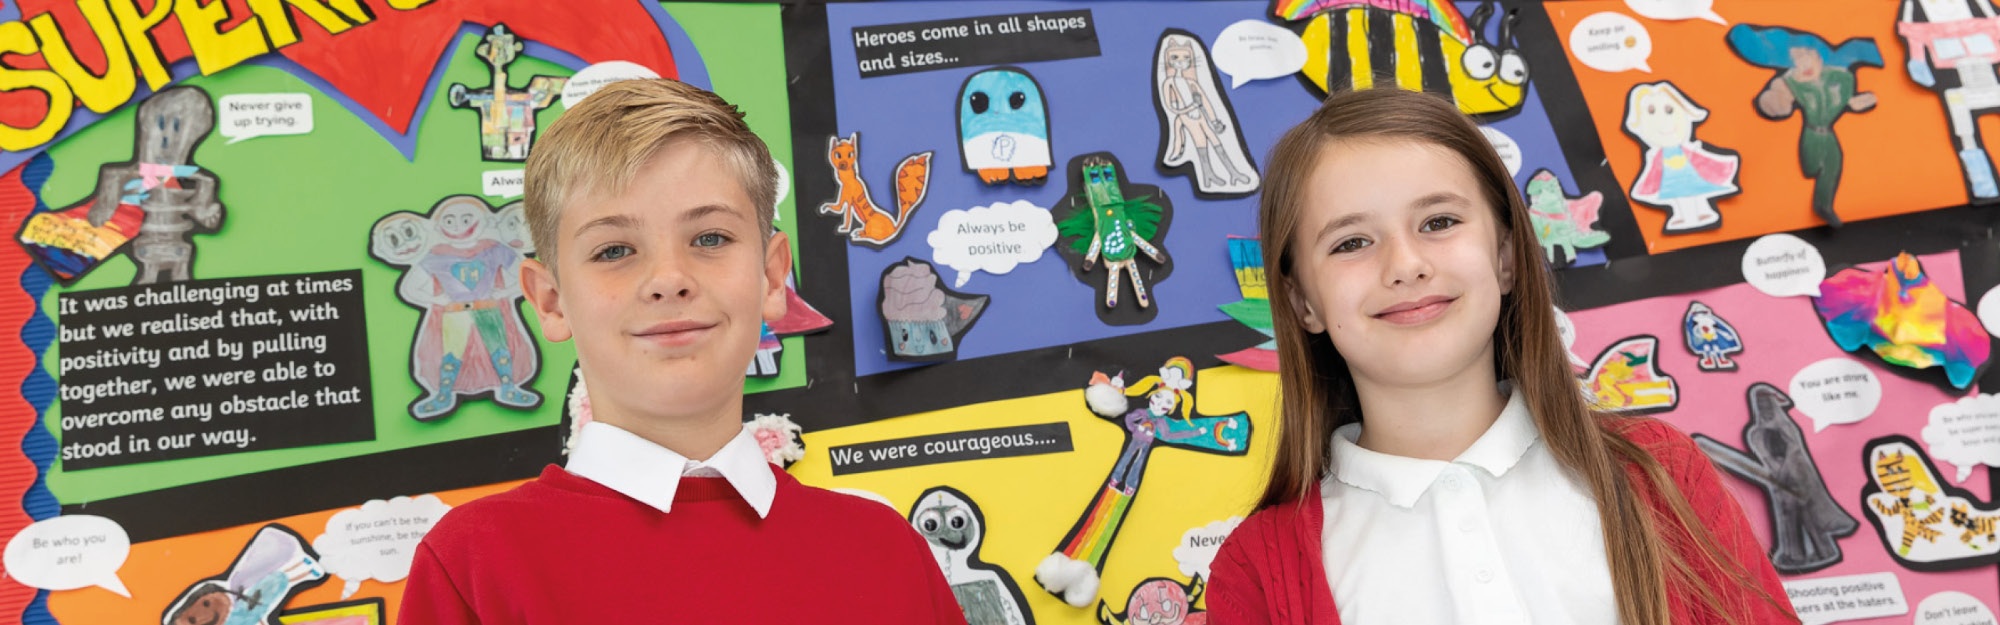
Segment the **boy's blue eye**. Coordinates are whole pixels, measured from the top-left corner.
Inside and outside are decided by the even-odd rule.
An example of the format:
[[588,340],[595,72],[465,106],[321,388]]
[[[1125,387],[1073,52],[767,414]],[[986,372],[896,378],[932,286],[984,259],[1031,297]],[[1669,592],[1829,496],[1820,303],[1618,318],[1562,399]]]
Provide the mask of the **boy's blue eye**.
[[711,232],[702,234],[697,237],[694,242],[697,247],[719,247],[729,242],[731,240],[724,234]]
[[592,260],[601,261],[606,261],[617,260],[635,253],[634,249],[626,245],[610,245],[599,250],[592,255]]
[[1446,230],[1463,222],[1457,218],[1450,216],[1437,216],[1426,221],[1420,230],[1426,232]]

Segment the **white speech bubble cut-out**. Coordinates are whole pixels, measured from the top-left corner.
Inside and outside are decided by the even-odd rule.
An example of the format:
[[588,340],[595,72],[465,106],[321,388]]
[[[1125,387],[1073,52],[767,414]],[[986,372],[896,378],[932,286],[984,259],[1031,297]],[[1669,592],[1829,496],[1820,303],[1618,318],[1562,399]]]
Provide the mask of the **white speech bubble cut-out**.
[[575,107],[580,101],[611,83],[622,80],[659,78],[658,73],[647,67],[627,61],[615,60],[592,64],[573,75],[566,81],[561,96],[565,110]]
[[1517,176],[1522,166],[1522,157],[1521,150],[1518,144],[1512,137],[1497,129],[1486,126],[1480,126],[1481,132],[1493,147],[1508,169],[1510,176]]
[[1037,261],[1056,240],[1057,231],[1049,211],[1023,199],[965,210],[951,210],[942,215],[936,230],[928,234],[928,242],[933,249],[933,261],[949,266],[958,272],[954,288],[963,288],[975,271],[982,271],[996,275],[1009,273],[1018,265]]
[[1206,579],[1210,578],[1210,566],[1223,541],[1242,521],[1243,517],[1232,517],[1225,520],[1216,521],[1186,531],[1173,551],[1173,556],[1178,563],[1180,573],[1185,577]]
[[1607,72],[1619,72],[1634,69],[1652,73],[1648,62],[1653,49],[1650,35],[1646,28],[1630,16],[1614,12],[1601,12],[1584,17],[1572,30],[1569,40],[1571,53],[1588,67]]
[[1813,363],[1799,370],[1790,381],[1788,393],[1797,410],[1813,420],[1815,434],[1832,425],[1856,423],[1871,416],[1880,404],[1882,392],[1880,381],[1874,372],[1858,361],[1836,356]]
[[325,532],[312,542],[326,571],[343,579],[342,600],[348,599],[358,591],[363,581],[371,579],[383,582],[397,582],[408,576],[416,549],[422,538],[451,507],[432,494],[415,497],[398,497],[388,500],[370,500],[359,507],[340,511],[328,520]]
[[1996,286],[1985,293],[1978,302],[1977,309],[1977,315],[1983,325],[1990,334],[2000,335],[2000,286]]
[[1820,296],[1820,285],[1826,278],[1826,266],[1819,250],[1811,244],[1791,234],[1772,234],[1760,238],[1751,244],[1745,252],[1741,262],[1742,274],[1746,281],[1761,292],[1774,297]]
[[1285,77],[1303,69],[1308,54],[1304,42],[1291,30],[1259,20],[1242,20],[1229,25],[1217,36],[1211,49],[1215,66],[1219,71],[1230,76],[1232,89],[1238,88],[1250,81]]
[[1962,482],[1970,477],[1978,465],[2000,466],[2000,397],[1992,394],[1978,394],[1934,406],[1929,414],[1929,421],[1920,432],[1933,458],[1947,462],[1958,468],[1955,482]]
[[130,541],[128,534],[117,522],[101,516],[85,515],[64,515],[33,523],[10,539],[2,557],[7,575],[27,586],[52,591],[71,590],[96,586],[128,598],[132,596],[118,576],[118,571],[129,557]]
[[1887,572],[1865,574],[1789,579],[1783,581],[1783,586],[1803,625],[1822,625],[1835,622],[1903,615],[1910,611],[1897,574]]
[[1626,0],[1627,7],[1642,16],[1656,20],[1671,21],[1693,19],[1701,19],[1724,25],[1729,22],[1713,10],[1714,0]]
[[1918,605],[1913,625],[1994,625],[1996,616],[1991,608],[1970,594],[1958,591],[1943,591],[1929,596]]
[[303,93],[270,93],[266,94],[239,94],[222,96],[218,102],[218,124],[221,134],[233,144],[256,137],[312,133],[314,126],[312,97]]
[[524,192],[524,171],[519,169],[486,171],[482,173],[481,180],[482,193],[487,196],[505,199],[521,196]]

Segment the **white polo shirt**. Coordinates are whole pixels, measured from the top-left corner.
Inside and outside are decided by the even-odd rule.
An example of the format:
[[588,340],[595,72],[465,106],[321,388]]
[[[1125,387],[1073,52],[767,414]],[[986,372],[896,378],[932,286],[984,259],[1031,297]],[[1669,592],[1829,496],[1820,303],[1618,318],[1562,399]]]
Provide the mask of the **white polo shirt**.
[[1586,484],[1561,467],[1542,440],[1521,394],[1515,390],[1493,426],[1452,462],[1398,457],[1358,447],[1361,423],[1338,427],[1332,438],[1332,470],[1322,484],[1324,509],[1323,546],[1327,576],[1342,622],[1351,625],[1454,623],[1465,624],[1605,625],[1618,623],[1617,606],[1609,573],[1598,510]]

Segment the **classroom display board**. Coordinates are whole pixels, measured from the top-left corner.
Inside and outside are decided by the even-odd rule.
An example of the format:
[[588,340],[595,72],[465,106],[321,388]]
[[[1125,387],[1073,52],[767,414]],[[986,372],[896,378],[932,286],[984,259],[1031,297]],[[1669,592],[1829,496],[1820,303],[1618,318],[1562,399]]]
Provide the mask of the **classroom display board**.
[[1446,94],[1478,122],[1515,177],[1555,280],[1578,386],[1606,412],[1659,417],[1690,433],[1722,473],[1807,623],[1991,624],[2000,596],[2000,412],[1992,332],[2000,329],[2000,185],[1986,140],[2000,106],[2000,9],[1986,0],[1480,0],[1316,0],[697,3],[615,0],[0,0],[0,223],[13,239],[0,245],[0,621],[28,623],[230,623],[376,625],[393,621],[416,544],[442,514],[564,462],[572,432],[590,416],[572,345],[544,340],[515,276],[534,251],[522,209],[522,168],[541,131],[605,83],[663,76],[711,89],[741,108],[780,166],[776,224],[795,247],[789,315],[768,327],[745,379],[746,418],[798,445],[782,458],[799,480],[890,505],[925,537],[971,624],[1203,623],[1209,561],[1259,497],[1278,431],[1277,358],[1255,215],[1271,145],[1333,90],[1397,87]]

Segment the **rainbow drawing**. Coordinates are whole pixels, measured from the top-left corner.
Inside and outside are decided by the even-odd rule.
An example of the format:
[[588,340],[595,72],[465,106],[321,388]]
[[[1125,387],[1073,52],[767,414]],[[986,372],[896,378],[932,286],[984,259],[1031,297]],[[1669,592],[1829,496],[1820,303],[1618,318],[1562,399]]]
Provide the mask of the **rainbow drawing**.
[[1128,511],[1136,493],[1127,493],[1107,484],[1094,498],[1082,523],[1060,551],[1071,559],[1087,562],[1097,569],[1102,567],[1103,559]]

